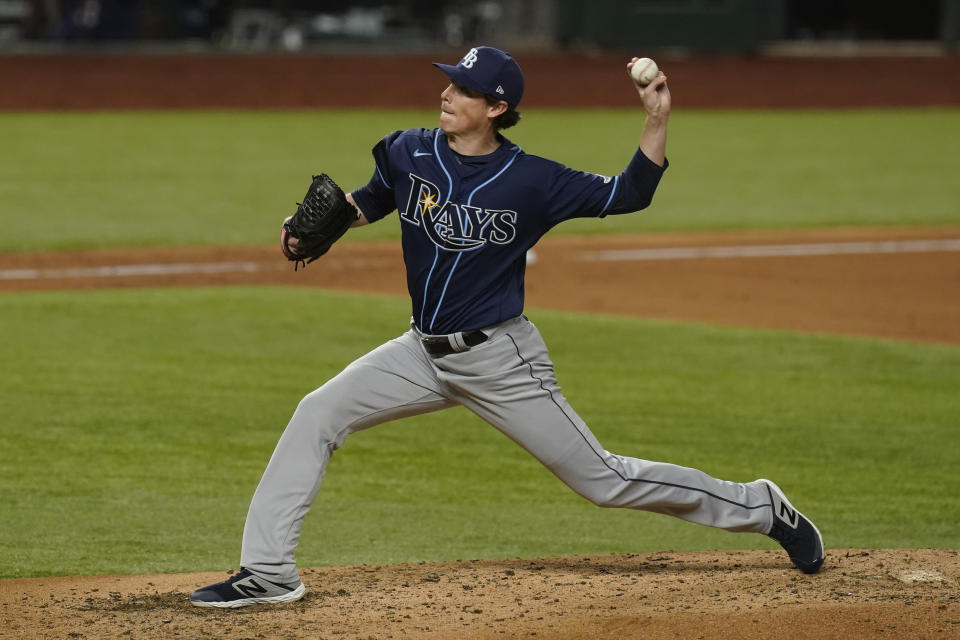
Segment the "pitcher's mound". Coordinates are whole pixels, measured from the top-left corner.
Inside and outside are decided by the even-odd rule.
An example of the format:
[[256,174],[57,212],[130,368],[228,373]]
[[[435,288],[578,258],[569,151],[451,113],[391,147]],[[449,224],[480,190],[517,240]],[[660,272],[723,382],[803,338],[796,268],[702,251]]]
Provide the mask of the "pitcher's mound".
[[300,602],[232,610],[198,609],[186,600],[193,588],[226,578],[226,573],[20,579],[0,582],[0,600],[5,622],[0,637],[7,638],[354,638],[503,638],[520,637],[573,639],[676,638],[857,638],[861,637],[960,638],[960,554],[955,550],[829,550],[823,570],[811,577],[792,568],[784,553],[776,551],[657,552],[652,554],[323,568],[301,571],[308,593]]

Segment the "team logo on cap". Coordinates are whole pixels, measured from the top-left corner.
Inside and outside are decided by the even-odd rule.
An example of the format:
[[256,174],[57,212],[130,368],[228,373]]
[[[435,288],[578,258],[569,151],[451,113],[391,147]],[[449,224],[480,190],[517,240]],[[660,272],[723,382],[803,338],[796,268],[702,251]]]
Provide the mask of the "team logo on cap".
[[473,48],[465,55],[460,64],[464,67],[468,69],[472,69],[473,65],[477,62],[478,58],[478,52],[476,48]]

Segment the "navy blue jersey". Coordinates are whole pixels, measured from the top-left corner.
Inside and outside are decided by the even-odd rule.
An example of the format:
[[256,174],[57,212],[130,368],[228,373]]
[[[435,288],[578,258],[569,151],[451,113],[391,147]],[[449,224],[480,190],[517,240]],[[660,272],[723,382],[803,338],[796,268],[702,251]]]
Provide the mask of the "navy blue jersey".
[[649,205],[664,169],[647,158],[639,149],[623,172],[613,178],[574,170],[556,162],[526,153],[503,136],[499,149],[486,156],[462,156],[452,151],[442,130],[413,129],[389,134],[372,149],[376,168],[369,183],[351,194],[368,221],[375,222],[396,209],[400,214],[403,252],[415,325],[426,334],[444,334],[486,327],[523,313],[526,253],[550,228],[565,220],[578,217],[599,217],[636,211]]

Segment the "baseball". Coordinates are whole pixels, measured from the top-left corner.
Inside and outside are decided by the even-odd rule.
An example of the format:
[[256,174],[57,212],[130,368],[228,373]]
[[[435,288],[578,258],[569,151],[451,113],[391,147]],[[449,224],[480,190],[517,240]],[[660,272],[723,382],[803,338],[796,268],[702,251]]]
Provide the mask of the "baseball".
[[642,86],[646,86],[657,76],[659,69],[657,65],[652,59],[644,57],[637,60],[631,68],[630,72],[631,76],[636,82]]

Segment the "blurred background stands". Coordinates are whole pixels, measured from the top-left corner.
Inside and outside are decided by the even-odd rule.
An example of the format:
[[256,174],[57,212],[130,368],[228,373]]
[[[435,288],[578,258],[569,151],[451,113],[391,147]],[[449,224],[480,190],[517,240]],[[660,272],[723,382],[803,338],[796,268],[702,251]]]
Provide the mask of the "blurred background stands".
[[491,0],[437,2],[421,0],[336,1],[267,0],[0,0],[0,51],[19,53],[119,48],[246,52],[319,50],[422,51],[482,42],[513,50],[631,51],[640,46],[647,52],[665,51],[676,54],[730,53],[747,54],[768,53],[835,54],[878,51],[938,54],[960,52],[960,0],[916,0],[908,6],[865,0]]

